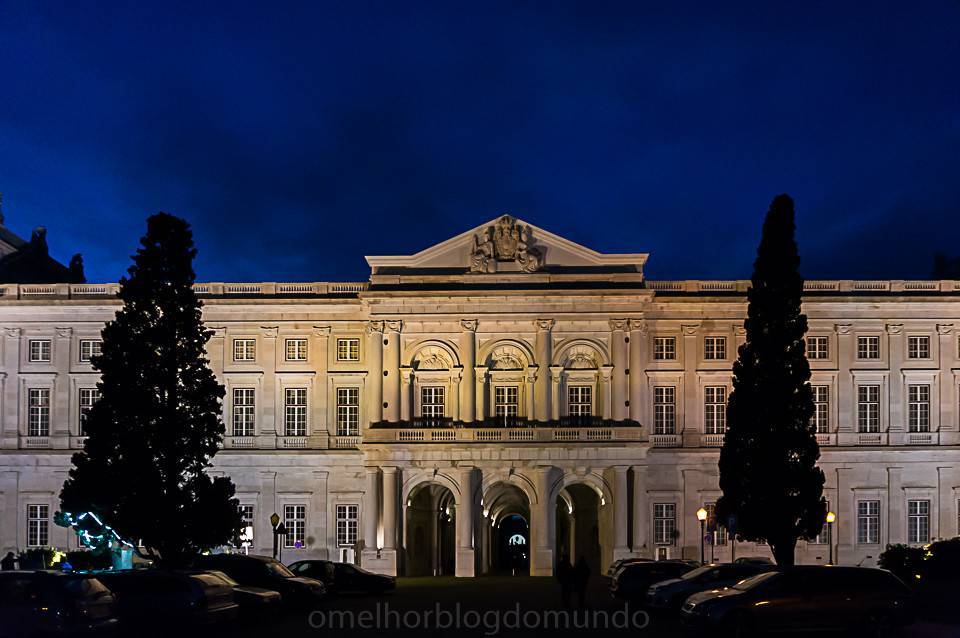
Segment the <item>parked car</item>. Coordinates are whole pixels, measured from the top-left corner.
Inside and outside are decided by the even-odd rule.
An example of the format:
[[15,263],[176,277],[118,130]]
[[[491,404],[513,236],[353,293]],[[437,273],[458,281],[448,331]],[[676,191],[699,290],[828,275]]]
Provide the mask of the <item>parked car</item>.
[[374,573],[351,564],[324,560],[304,560],[292,563],[288,568],[296,575],[317,579],[324,583],[328,592],[344,593],[349,592],[381,593],[395,589],[397,580],[392,576]]
[[884,570],[869,568],[825,566],[798,566],[779,571],[770,571],[742,581],[727,589],[705,591],[690,596],[682,606],[681,616],[685,624],[698,629],[718,630],[743,635],[759,632],[840,631],[849,632],[867,630],[881,632],[905,623],[910,619],[908,588],[893,574]]
[[233,589],[234,599],[240,608],[242,612],[251,612],[257,615],[277,610],[282,602],[282,597],[279,592],[265,588],[241,585],[221,571],[210,570],[204,573],[212,575],[222,580]]
[[648,587],[654,583],[668,579],[678,577],[694,569],[696,564],[688,561],[670,560],[664,560],[629,564],[622,566],[612,579],[610,587],[611,594],[618,598],[629,600],[642,600]]
[[643,562],[652,562],[653,559],[645,558],[629,558],[619,559],[613,562],[608,569],[607,576],[612,578],[624,566],[629,564]]
[[688,572],[677,578],[667,580],[653,584],[648,588],[645,601],[648,607],[659,610],[679,610],[689,596],[702,591],[729,587],[746,578],[776,569],[772,564],[744,562],[740,563],[706,565]]
[[86,575],[48,571],[0,571],[0,633],[5,636],[64,635],[90,634],[97,635],[114,632],[118,621],[116,614],[116,597],[99,579],[91,575]]
[[212,554],[198,557],[193,565],[199,569],[221,571],[241,585],[258,587],[277,591],[281,596],[284,604],[292,606],[303,606],[316,604],[324,599],[327,593],[324,584],[316,579],[297,576],[276,559],[264,556],[236,554]]
[[772,560],[768,557],[756,556],[746,556],[737,558],[732,562],[738,564],[743,563],[747,563],[768,564],[766,565],[774,564]]
[[[102,572],[97,575],[117,597],[120,620],[127,632],[150,619],[151,626],[158,625],[177,627],[224,622],[236,619],[240,607],[235,603],[232,587],[222,580],[212,575],[201,572],[179,571],[155,568],[142,569]],[[155,612],[162,609],[161,615]]]

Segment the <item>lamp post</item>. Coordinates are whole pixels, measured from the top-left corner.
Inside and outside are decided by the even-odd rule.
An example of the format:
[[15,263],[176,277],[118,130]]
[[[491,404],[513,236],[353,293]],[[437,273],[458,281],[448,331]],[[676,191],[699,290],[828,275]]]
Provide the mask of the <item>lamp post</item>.
[[708,514],[707,510],[702,507],[695,512],[700,523],[700,554],[701,564],[705,563],[705,549],[704,545],[705,525]]
[[834,561],[834,552],[832,536],[832,532],[833,524],[836,519],[836,514],[829,510],[826,515],[827,531],[827,537],[829,548],[829,559],[828,564],[832,565]]

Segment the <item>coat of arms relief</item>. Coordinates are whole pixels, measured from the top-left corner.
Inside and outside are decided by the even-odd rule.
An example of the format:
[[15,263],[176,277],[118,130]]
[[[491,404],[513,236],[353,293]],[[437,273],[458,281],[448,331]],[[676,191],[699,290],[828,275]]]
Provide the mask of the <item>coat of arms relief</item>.
[[540,269],[543,264],[543,252],[534,246],[531,237],[531,228],[517,223],[517,219],[505,214],[494,224],[486,228],[480,233],[474,236],[474,245],[471,252],[470,273],[495,273],[497,269],[497,262],[516,262],[522,272],[534,272]]

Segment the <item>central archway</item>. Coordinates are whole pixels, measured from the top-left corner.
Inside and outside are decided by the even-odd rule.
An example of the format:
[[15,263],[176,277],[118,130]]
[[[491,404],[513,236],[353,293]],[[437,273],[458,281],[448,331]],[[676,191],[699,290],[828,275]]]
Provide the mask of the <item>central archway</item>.
[[583,558],[594,573],[605,571],[605,567],[612,559],[612,548],[605,547],[601,540],[607,536],[600,530],[607,527],[604,515],[604,501],[594,488],[583,484],[575,483],[562,489],[556,498],[556,561],[568,560],[571,565]]
[[405,566],[404,573],[408,576],[454,575],[455,571],[456,555],[456,508],[454,496],[447,487],[434,483],[424,483],[414,488],[408,497],[406,510],[405,529]]
[[489,486],[484,494],[483,505],[484,524],[482,528],[482,554],[481,559],[484,573],[493,574],[528,574],[531,554],[530,515],[530,505],[527,495],[518,486],[505,482],[498,482]]

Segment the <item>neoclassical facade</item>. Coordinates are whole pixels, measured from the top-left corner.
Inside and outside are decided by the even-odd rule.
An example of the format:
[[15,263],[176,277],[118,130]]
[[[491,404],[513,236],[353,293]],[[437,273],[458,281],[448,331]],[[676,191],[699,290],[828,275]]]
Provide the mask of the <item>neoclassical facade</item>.
[[[625,556],[699,558],[701,537],[696,511],[719,498],[717,462],[725,428],[725,405],[746,309],[746,281],[647,281],[643,275],[647,254],[603,255],[507,215],[413,255],[367,257],[371,275],[365,283],[202,283],[195,286],[204,303],[204,321],[215,333],[207,347],[212,367],[226,388],[224,445],[211,471],[232,477],[249,523],[251,552],[270,553],[272,513],[284,519],[283,560],[310,557],[345,559],[386,573],[478,575],[507,569],[549,576],[560,556],[586,556],[598,570]],[[809,318],[808,346],[827,498],[838,519],[822,536],[797,548],[800,563],[827,562],[831,549],[840,563],[872,565],[887,542],[921,543],[958,534],[960,495],[960,281],[807,281],[803,308]],[[97,377],[89,361],[99,348],[100,330],[118,308],[115,284],[0,285],[0,552],[35,546],[76,547],[75,538],[52,522],[72,452],[82,446],[84,411],[97,399]],[[768,553],[766,547],[733,542],[725,529],[711,525],[705,552],[717,560]]]

